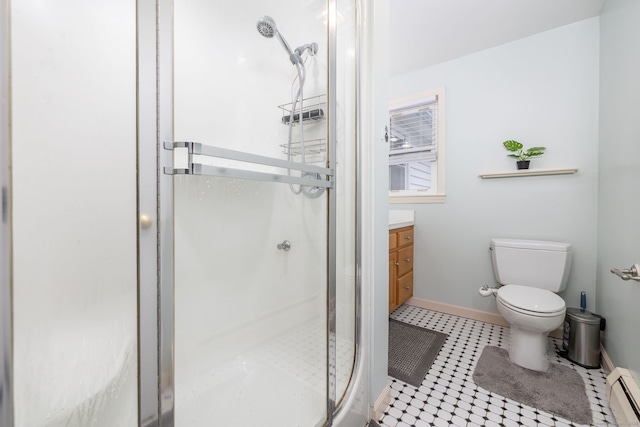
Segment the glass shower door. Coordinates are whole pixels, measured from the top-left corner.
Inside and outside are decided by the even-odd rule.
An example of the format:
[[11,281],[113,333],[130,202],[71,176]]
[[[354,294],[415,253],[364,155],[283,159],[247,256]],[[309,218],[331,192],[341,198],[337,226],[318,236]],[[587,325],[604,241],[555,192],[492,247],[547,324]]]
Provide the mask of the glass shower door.
[[174,288],[174,338],[175,426],[229,425],[320,426],[327,420],[328,358],[328,215],[333,172],[327,168],[327,28],[324,16],[326,2],[275,1],[266,6],[263,2],[215,2],[193,0],[174,3],[174,141],[183,142],[174,145]]
[[[325,224],[320,213],[317,223],[303,226],[281,209],[293,209],[274,201],[288,188],[282,184],[203,176],[176,176],[175,181],[175,389],[175,426],[204,425],[215,419],[214,425],[250,426],[260,419],[274,420],[272,425],[315,426],[326,418],[326,323]],[[297,207],[311,217],[315,208],[321,211],[326,201],[318,199],[309,208]],[[277,244],[285,240],[290,241],[290,250],[278,249]]]

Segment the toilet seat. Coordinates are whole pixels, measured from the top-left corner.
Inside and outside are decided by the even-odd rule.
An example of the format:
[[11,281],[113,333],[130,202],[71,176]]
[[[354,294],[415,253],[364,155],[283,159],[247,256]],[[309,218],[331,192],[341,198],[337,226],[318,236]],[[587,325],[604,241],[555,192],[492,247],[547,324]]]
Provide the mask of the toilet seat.
[[566,307],[564,300],[553,292],[547,290],[517,285],[506,285],[499,288],[497,292],[497,300],[506,307],[514,311],[527,315],[539,317],[552,317],[564,314]]

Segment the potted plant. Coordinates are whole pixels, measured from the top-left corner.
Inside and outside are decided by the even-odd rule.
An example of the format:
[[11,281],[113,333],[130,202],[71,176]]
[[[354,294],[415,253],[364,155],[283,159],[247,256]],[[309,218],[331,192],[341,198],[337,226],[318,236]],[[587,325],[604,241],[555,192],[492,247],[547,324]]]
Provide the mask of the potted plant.
[[503,146],[509,151],[514,154],[508,154],[508,156],[517,159],[517,169],[529,169],[530,160],[529,159],[533,157],[538,157],[544,154],[545,147],[532,147],[525,150],[520,142],[513,140],[508,140],[503,142]]

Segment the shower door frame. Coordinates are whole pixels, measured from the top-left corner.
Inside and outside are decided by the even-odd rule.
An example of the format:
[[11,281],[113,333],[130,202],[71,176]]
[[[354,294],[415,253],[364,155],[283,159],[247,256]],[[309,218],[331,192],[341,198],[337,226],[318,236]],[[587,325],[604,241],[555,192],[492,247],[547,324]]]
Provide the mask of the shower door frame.
[[12,213],[11,192],[10,158],[11,154],[10,103],[11,98],[10,81],[11,56],[10,51],[10,23],[9,0],[0,0],[0,58],[0,114],[0,202],[1,206],[0,217],[0,341],[0,415],[0,426],[13,426],[14,415],[13,388],[12,339],[12,283],[11,218]]
[[[138,347],[138,426],[174,426],[173,332],[173,207],[172,178],[161,173],[161,167],[170,164],[171,152],[161,149],[163,141],[172,141],[173,104],[172,93],[173,30],[172,0],[137,0],[137,109],[138,131],[137,139],[138,223]],[[12,331],[11,183],[10,82],[11,59],[10,48],[10,0],[0,0],[0,20],[3,24],[0,33],[0,107],[0,185],[1,189],[0,258],[0,398],[0,426],[14,426]],[[328,229],[328,319],[329,339],[335,344],[336,280],[336,206],[335,191],[329,191],[328,214],[332,224]],[[336,111],[336,51],[337,9],[336,0],[328,0],[329,64],[329,143],[336,141],[336,123],[332,112]],[[361,301],[359,227],[356,226],[356,253],[355,362],[352,373],[357,373],[361,360]],[[329,372],[327,379],[327,424],[331,426],[334,416],[343,409],[336,403],[335,368],[330,362],[335,359],[335,346],[327,345]],[[358,169],[356,181],[356,201],[360,192],[360,138],[356,134],[356,165]],[[357,21],[356,51],[359,52],[361,23]],[[360,203],[356,207],[356,225],[360,224]],[[349,395],[354,387],[353,377],[344,395]],[[358,52],[356,58],[356,75],[360,66]],[[335,150],[330,150],[331,161],[335,163]],[[354,0],[355,8],[360,11],[360,0]],[[356,84],[356,99],[359,99],[359,86]]]
[[[139,426],[144,427],[174,427],[174,286],[173,175],[164,175],[162,167],[172,165],[172,151],[162,149],[165,143],[173,140],[173,0],[138,0],[138,186],[139,248],[138,252],[139,288]],[[327,189],[327,332],[326,425],[331,426],[334,418],[341,410],[336,393],[336,223],[336,189]],[[337,121],[335,115],[337,111],[337,0],[327,0],[328,82],[327,103],[327,154],[330,168],[335,168],[336,160]],[[354,387],[353,380],[360,364],[361,354],[361,310],[360,274],[355,274],[355,300],[354,363],[350,382],[343,396],[349,395]],[[358,107],[356,107],[356,161],[355,200],[359,200],[360,188],[360,141],[358,129]],[[359,55],[360,29],[360,0],[353,0],[356,10],[356,77],[360,71]],[[357,202],[356,211],[355,269],[359,272],[361,263],[359,241],[360,206]],[[360,91],[356,78],[355,91],[356,106]]]

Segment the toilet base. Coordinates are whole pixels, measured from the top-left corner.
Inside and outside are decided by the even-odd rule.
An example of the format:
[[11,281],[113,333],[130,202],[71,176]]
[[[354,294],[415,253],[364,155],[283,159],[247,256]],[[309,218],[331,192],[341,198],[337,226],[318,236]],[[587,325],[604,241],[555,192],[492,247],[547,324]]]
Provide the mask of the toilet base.
[[546,333],[534,332],[521,329],[514,325],[511,325],[510,330],[509,357],[512,362],[522,367],[532,370],[546,372],[549,367],[549,363],[547,354],[548,350],[548,339]]

